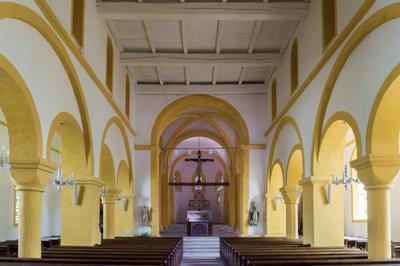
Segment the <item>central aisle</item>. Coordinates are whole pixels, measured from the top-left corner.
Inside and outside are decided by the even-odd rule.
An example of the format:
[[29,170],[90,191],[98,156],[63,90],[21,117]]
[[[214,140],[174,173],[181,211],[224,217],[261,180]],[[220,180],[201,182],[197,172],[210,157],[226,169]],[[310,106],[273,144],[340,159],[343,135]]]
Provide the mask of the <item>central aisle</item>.
[[220,241],[219,237],[183,237],[183,257],[181,265],[184,266],[203,265],[222,266],[223,264],[220,258]]

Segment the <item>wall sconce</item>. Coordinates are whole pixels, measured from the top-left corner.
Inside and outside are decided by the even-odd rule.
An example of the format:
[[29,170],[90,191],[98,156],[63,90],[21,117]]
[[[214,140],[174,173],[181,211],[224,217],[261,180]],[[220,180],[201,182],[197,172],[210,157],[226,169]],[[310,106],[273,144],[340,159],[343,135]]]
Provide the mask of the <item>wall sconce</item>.
[[8,171],[11,168],[9,155],[10,153],[9,149],[8,149],[4,146],[1,147],[0,160],[0,167],[3,169]]
[[344,165],[344,169],[341,180],[339,179],[337,174],[333,174],[332,177],[332,184],[337,185],[343,184],[345,189],[346,189],[346,192],[350,186],[353,182],[358,184],[360,183],[360,179],[358,177],[354,179],[349,174],[348,168],[348,164],[347,163]]
[[333,189],[332,185],[333,185],[332,183],[328,183],[325,187],[325,193],[327,204],[330,204],[332,199],[332,189]]
[[102,190],[100,192],[100,196],[103,197],[107,196],[108,194],[108,186],[103,186]]
[[127,209],[127,200],[125,196],[125,193],[123,193],[122,196],[118,196],[116,199],[116,203],[118,203],[122,202],[123,208],[123,209],[126,213]]
[[284,200],[282,196],[280,195],[275,194],[273,199],[274,205],[274,209],[277,210],[279,206],[280,202],[280,201],[284,202]]
[[60,191],[61,193],[62,186],[68,185],[73,187],[73,201],[74,205],[78,205],[78,198],[79,190],[78,186],[74,181],[74,174],[72,171],[68,176],[68,178],[64,177],[61,162],[61,156],[60,156],[58,168],[55,177],[50,180],[50,184],[54,185],[59,193]]

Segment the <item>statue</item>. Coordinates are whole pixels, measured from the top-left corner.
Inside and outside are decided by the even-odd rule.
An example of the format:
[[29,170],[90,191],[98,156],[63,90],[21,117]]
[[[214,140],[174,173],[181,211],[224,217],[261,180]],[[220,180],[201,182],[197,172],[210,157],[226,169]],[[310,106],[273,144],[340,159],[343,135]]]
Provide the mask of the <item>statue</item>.
[[249,212],[248,222],[250,226],[257,226],[258,224],[260,213],[261,212],[257,209],[256,202],[252,200]]
[[151,225],[152,215],[152,209],[146,205],[142,207],[141,208],[140,214],[141,220],[142,225],[149,226]]

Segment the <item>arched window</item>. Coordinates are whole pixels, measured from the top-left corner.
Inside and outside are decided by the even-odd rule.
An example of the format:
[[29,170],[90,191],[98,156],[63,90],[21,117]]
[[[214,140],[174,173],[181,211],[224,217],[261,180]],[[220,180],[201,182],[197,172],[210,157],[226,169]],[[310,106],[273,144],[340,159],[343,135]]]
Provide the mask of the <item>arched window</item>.
[[112,41],[110,37],[108,35],[107,40],[106,67],[106,84],[107,86],[111,93],[113,89],[113,71],[114,55],[114,51]]
[[271,86],[271,112],[272,120],[276,117],[277,113],[277,84],[276,79],[274,79]]
[[322,3],[322,28],[323,48],[325,49],[336,35],[336,0],[323,0]]
[[298,43],[297,39],[295,39],[292,44],[291,53],[291,90],[292,94],[297,88],[298,84]]
[[72,0],[72,17],[71,22],[72,34],[79,46],[83,48],[84,44],[84,20],[85,0]]
[[125,112],[127,117],[129,118],[130,116],[130,101],[131,103],[130,96],[131,95],[130,92],[131,90],[130,85],[130,81],[129,76],[130,75],[126,74],[125,93]]

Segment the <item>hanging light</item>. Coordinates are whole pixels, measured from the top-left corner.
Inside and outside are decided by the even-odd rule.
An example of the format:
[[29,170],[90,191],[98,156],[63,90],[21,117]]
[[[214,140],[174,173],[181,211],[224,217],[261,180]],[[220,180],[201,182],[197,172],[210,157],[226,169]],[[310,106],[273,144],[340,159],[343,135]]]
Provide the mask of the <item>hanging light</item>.
[[1,147],[0,160],[0,167],[5,170],[9,170],[11,168],[10,161],[10,155],[9,157],[10,151],[4,146]]
[[351,183],[355,183],[359,184],[360,183],[360,179],[357,177],[358,178],[353,178],[349,175],[348,166],[348,165],[347,162],[344,166],[344,170],[342,174],[342,178],[340,180],[337,174],[333,174],[332,177],[332,184],[337,185],[343,184],[345,189],[347,191],[351,184]]
[[74,187],[74,191],[76,190],[76,186],[73,185],[75,184],[74,181],[74,174],[72,171],[68,176],[68,178],[64,177],[62,168],[61,159],[61,153],[59,157],[59,162],[57,171],[55,177],[50,180],[50,184],[56,186],[58,192],[61,192],[61,187],[67,185],[74,186]]

